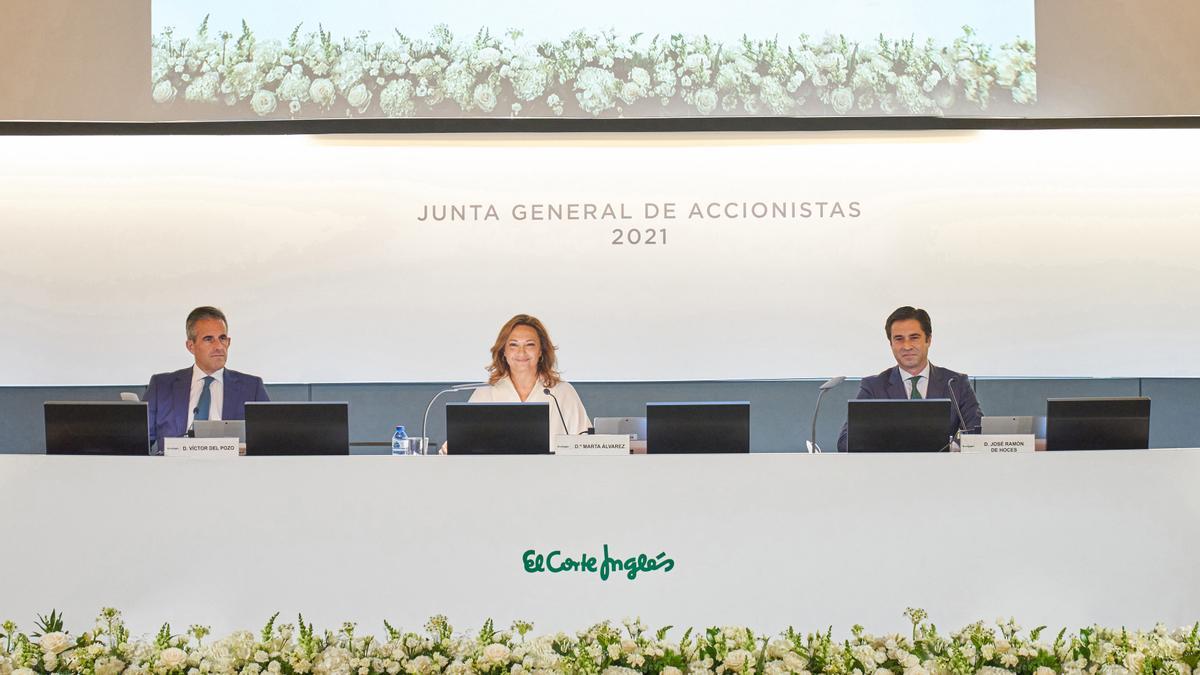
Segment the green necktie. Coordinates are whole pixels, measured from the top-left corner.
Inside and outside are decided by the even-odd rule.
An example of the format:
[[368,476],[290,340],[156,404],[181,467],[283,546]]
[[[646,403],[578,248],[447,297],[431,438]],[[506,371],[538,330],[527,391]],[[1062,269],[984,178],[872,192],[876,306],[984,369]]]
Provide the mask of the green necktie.
[[912,377],[910,381],[911,383],[910,399],[921,399],[923,398],[921,394],[918,389],[918,382],[922,377],[921,375],[917,375]]

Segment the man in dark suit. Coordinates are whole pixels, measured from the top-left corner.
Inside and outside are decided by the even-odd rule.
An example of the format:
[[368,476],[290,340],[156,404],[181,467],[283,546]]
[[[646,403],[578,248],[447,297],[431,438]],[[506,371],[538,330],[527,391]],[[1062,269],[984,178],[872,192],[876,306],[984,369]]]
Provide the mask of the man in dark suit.
[[[897,365],[878,374],[863,378],[856,399],[880,399],[949,398],[952,389],[962,413],[961,419],[956,407],[952,405],[947,434],[948,439],[962,427],[966,432],[977,432],[981,424],[982,412],[967,375],[931,364],[927,358],[932,335],[931,318],[925,310],[906,306],[897,309],[886,319],[885,328]],[[844,423],[838,442],[839,451],[846,452],[848,428]]]
[[230,341],[225,314],[215,307],[198,307],[188,315],[185,326],[187,338],[185,346],[195,359],[193,366],[170,373],[152,375],[145,397],[148,407],[148,433],[153,454],[162,454],[163,448],[154,441],[164,438],[185,436],[196,420],[240,420],[245,418],[245,404],[249,401],[269,401],[262,378],[225,368]]

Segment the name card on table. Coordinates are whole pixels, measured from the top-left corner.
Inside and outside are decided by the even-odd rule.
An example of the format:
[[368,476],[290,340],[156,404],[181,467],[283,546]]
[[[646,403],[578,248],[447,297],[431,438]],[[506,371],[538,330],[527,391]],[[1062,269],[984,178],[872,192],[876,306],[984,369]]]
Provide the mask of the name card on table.
[[555,454],[581,456],[626,455],[630,454],[630,437],[625,434],[612,434],[592,435],[582,434],[580,435],[555,435],[553,447]]
[[164,456],[171,457],[239,457],[239,438],[164,438]]
[[1018,453],[1035,451],[1035,436],[1031,434],[984,434],[976,435],[966,434],[961,437],[961,452],[966,453]]

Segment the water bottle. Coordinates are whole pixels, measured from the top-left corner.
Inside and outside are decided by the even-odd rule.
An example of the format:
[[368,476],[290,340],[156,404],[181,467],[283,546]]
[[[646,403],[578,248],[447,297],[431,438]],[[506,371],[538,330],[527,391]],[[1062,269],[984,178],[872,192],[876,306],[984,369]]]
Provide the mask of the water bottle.
[[395,428],[395,432],[392,438],[392,455],[406,455],[410,453],[410,440],[406,434],[405,427],[401,425]]

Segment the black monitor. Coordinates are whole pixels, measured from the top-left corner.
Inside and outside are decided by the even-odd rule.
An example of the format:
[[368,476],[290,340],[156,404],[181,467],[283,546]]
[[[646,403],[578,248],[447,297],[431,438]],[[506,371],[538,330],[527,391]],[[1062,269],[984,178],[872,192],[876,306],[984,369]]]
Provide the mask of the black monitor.
[[848,401],[847,434],[847,451],[852,452],[937,452],[948,449],[950,437],[948,430],[952,421],[950,399],[913,399],[881,400],[865,399]]
[[746,401],[727,402],[661,402],[647,403],[646,427],[647,453],[654,454],[748,453],[750,449],[750,403]]
[[110,455],[149,456],[148,425],[148,410],[146,402],[130,401],[63,402],[44,402],[44,414],[46,453],[52,455]]
[[348,409],[349,404],[345,402],[247,402],[245,407],[246,425],[246,456],[331,455],[349,455]]
[[550,455],[549,434],[550,404],[545,402],[527,402],[523,403],[448,403],[446,409],[447,431],[447,453],[453,455]]
[[1118,397],[1114,398],[1053,398],[1047,400],[1046,450],[1081,450],[1148,449],[1149,443],[1151,400],[1147,397]]

